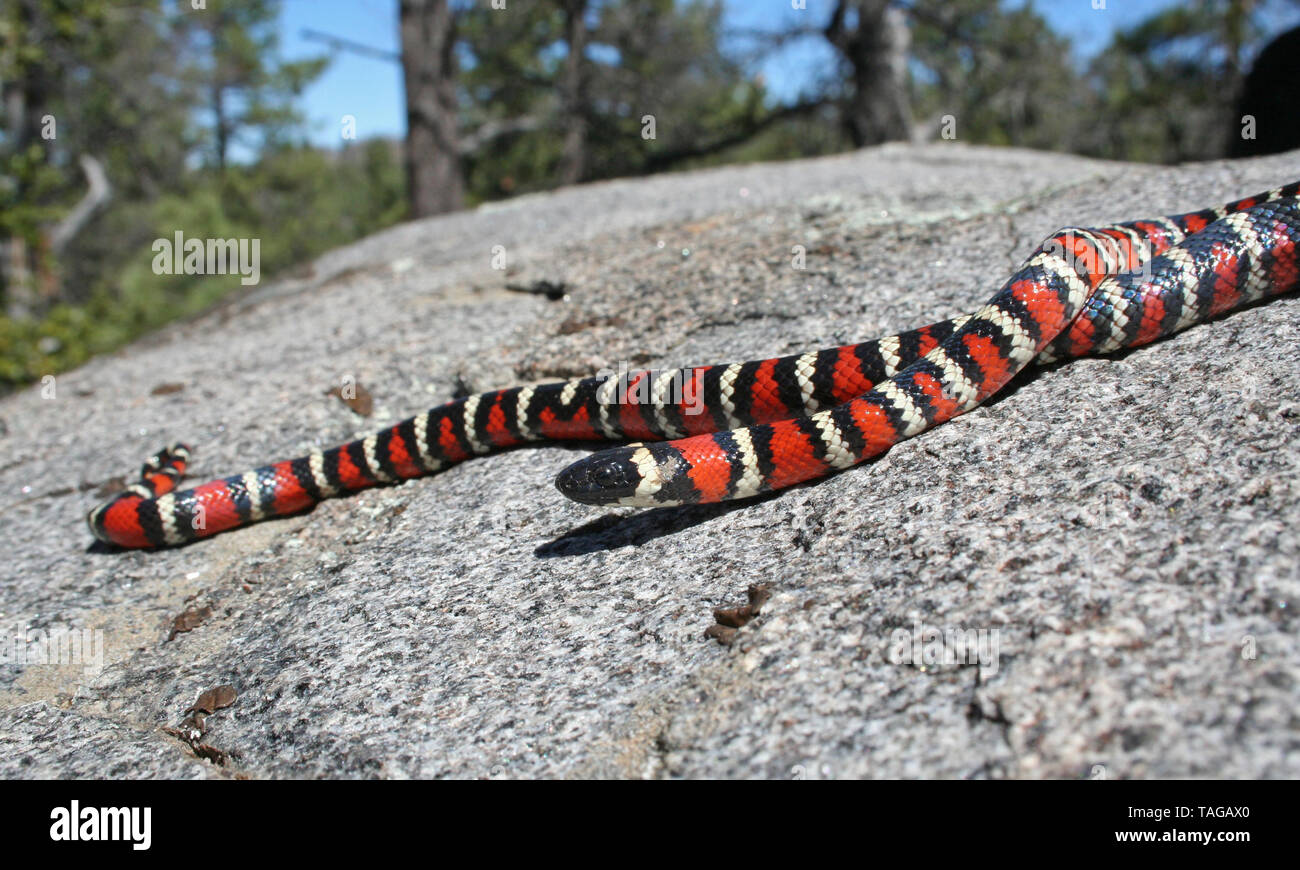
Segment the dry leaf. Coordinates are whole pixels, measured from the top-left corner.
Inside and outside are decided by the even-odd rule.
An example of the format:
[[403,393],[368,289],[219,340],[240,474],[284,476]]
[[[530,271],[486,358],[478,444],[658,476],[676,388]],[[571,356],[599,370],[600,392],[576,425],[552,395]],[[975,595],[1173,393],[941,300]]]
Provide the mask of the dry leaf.
[[205,605],[201,608],[192,605],[174,618],[168,641],[173,640],[177,634],[191,631],[211,617],[213,608],[209,605]]
[[367,389],[360,382],[349,385],[346,395],[343,387],[334,387],[326,393],[338,398],[354,412],[363,417],[370,417],[373,411],[373,398]]
[[108,479],[96,490],[95,496],[102,499],[126,489],[127,485],[123,477],[119,476]]
[[220,766],[224,766],[228,758],[227,753],[217,748],[205,743],[198,743],[196,744],[191,744],[194,751],[197,756],[208,760]]
[[707,628],[703,635],[707,639],[716,639],[721,645],[730,646],[734,641],[737,629],[716,624]]
[[730,645],[734,640],[737,629],[744,626],[761,613],[762,607],[770,598],[770,584],[750,585],[747,590],[748,604],[734,608],[719,608],[714,610],[713,614],[716,624],[706,630],[705,637],[715,639],[724,645]]
[[189,710],[194,711],[200,711],[210,714],[220,709],[231,706],[237,698],[236,690],[230,685],[222,685],[201,693],[195,703]]

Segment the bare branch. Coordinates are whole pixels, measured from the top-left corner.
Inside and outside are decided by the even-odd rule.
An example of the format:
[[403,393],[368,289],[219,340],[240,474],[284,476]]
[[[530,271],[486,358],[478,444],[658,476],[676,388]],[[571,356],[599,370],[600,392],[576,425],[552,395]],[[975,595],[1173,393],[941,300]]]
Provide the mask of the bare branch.
[[310,29],[303,28],[300,33],[303,39],[316,41],[325,43],[336,49],[346,51],[373,58],[393,62],[400,62],[401,58],[400,52],[395,52],[370,46],[350,40]]
[[727,35],[734,38],[751,40],[773,46],[778,46],[798,39],[810,37],[817,37],[821,38],[825,36],[825,28],[812,25],[806,25],[779,30],[770,30],[759,28],[732,28],[727,31]]
[[744,143],[769,127],[781,121],[811,113],[833,101],[827,98],[819,98],[782,107],[765,116],[746,125],[743,129],[720,138],[712,142],[649,155],[644,168],[648,172],[661,171],[684,160],[708,156]]
[[460,155],[470,155],[484,146],[487,142],[504,135],[535,130],[543,125],[541,117],[530,115],[512,119],[490,120],[482,124],[473,132],[462,136],[459,148]]
[[73,209],[58,222],[50,232],[49,238],[52,251],[56,254],[61,253],[69,242],[81,231],[96,211],[110,199],[112,194],[111,187],[101,164],[97,159],[87,154],[82,154],[78,160],[87,179],[88,189],[86,193]]

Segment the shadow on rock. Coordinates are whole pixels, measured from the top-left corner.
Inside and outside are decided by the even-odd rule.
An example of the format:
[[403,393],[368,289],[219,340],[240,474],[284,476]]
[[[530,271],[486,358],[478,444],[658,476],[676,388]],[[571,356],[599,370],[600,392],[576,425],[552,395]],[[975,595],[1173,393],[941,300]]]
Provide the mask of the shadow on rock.
[[577,556],[629,546],[639,546],[660,537],[676,533],[738,510],[778,497],[781,493],[768,493],[754,498],[717,504],[656,508],[625,516],[607,514],[536,548],[534,554],[541,558],[560,558]]

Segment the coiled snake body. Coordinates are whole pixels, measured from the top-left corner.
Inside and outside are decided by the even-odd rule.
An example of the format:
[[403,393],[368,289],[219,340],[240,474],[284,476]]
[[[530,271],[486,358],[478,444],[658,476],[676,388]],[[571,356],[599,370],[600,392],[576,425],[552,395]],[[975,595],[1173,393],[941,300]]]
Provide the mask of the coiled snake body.
[[563,494],[583,503],[652,506],[715,502],[748,497],[822,477],[876,456],[894,444],[978,406],[1028,365],[1142,345],[1243,305],[1294,289],[1300,281],[1296,247],[1300,234],[1299,182],[1215,209],[1088,229],[1067,227],[1048,238],[988,302],[975,313],[873,341],[773,359],[498,390],[444,404],[365,439],[175,492],[190,456],[184,444],[163,450],[144,465],[141,481],[89,513],[88,524],[97,539],[128,548],[177,545],[271,517],[293,514],[329,497],[440,470],[469,457],[528,442],[576,439],[635,440],[630,444],[594,453],[561,471],[555,483]]

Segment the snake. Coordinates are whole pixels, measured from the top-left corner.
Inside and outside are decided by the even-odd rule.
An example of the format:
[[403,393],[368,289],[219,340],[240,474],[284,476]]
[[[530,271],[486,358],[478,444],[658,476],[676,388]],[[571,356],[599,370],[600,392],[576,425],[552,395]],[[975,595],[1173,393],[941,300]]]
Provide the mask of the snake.
[[745,499],[829,476],[879,455],[898,443],[981,405],[1028,366],[1138,347],[1252,303],[1293,290],[1300,281],[1296,246],[1300,236],[1300,181],[1216,208],[1090,228],[1066,226],[1043,241],[990,299],[975,312],[875,340],[756,361],[665,370],[641,370],[495,391],[458,398],[358,440],[177,491],[192,457],[185,443],[168,446],[144,462],[139,479],[90,511],[86,520],[95,539],[121,548],[154,548],[180,545],[259,521],[303,512],[324,499],[437,472],[469,458],[532,442],[601,440],[624,442],[592,453],[560,471],[554,482],[563,496],[593,506],[662,507]]

